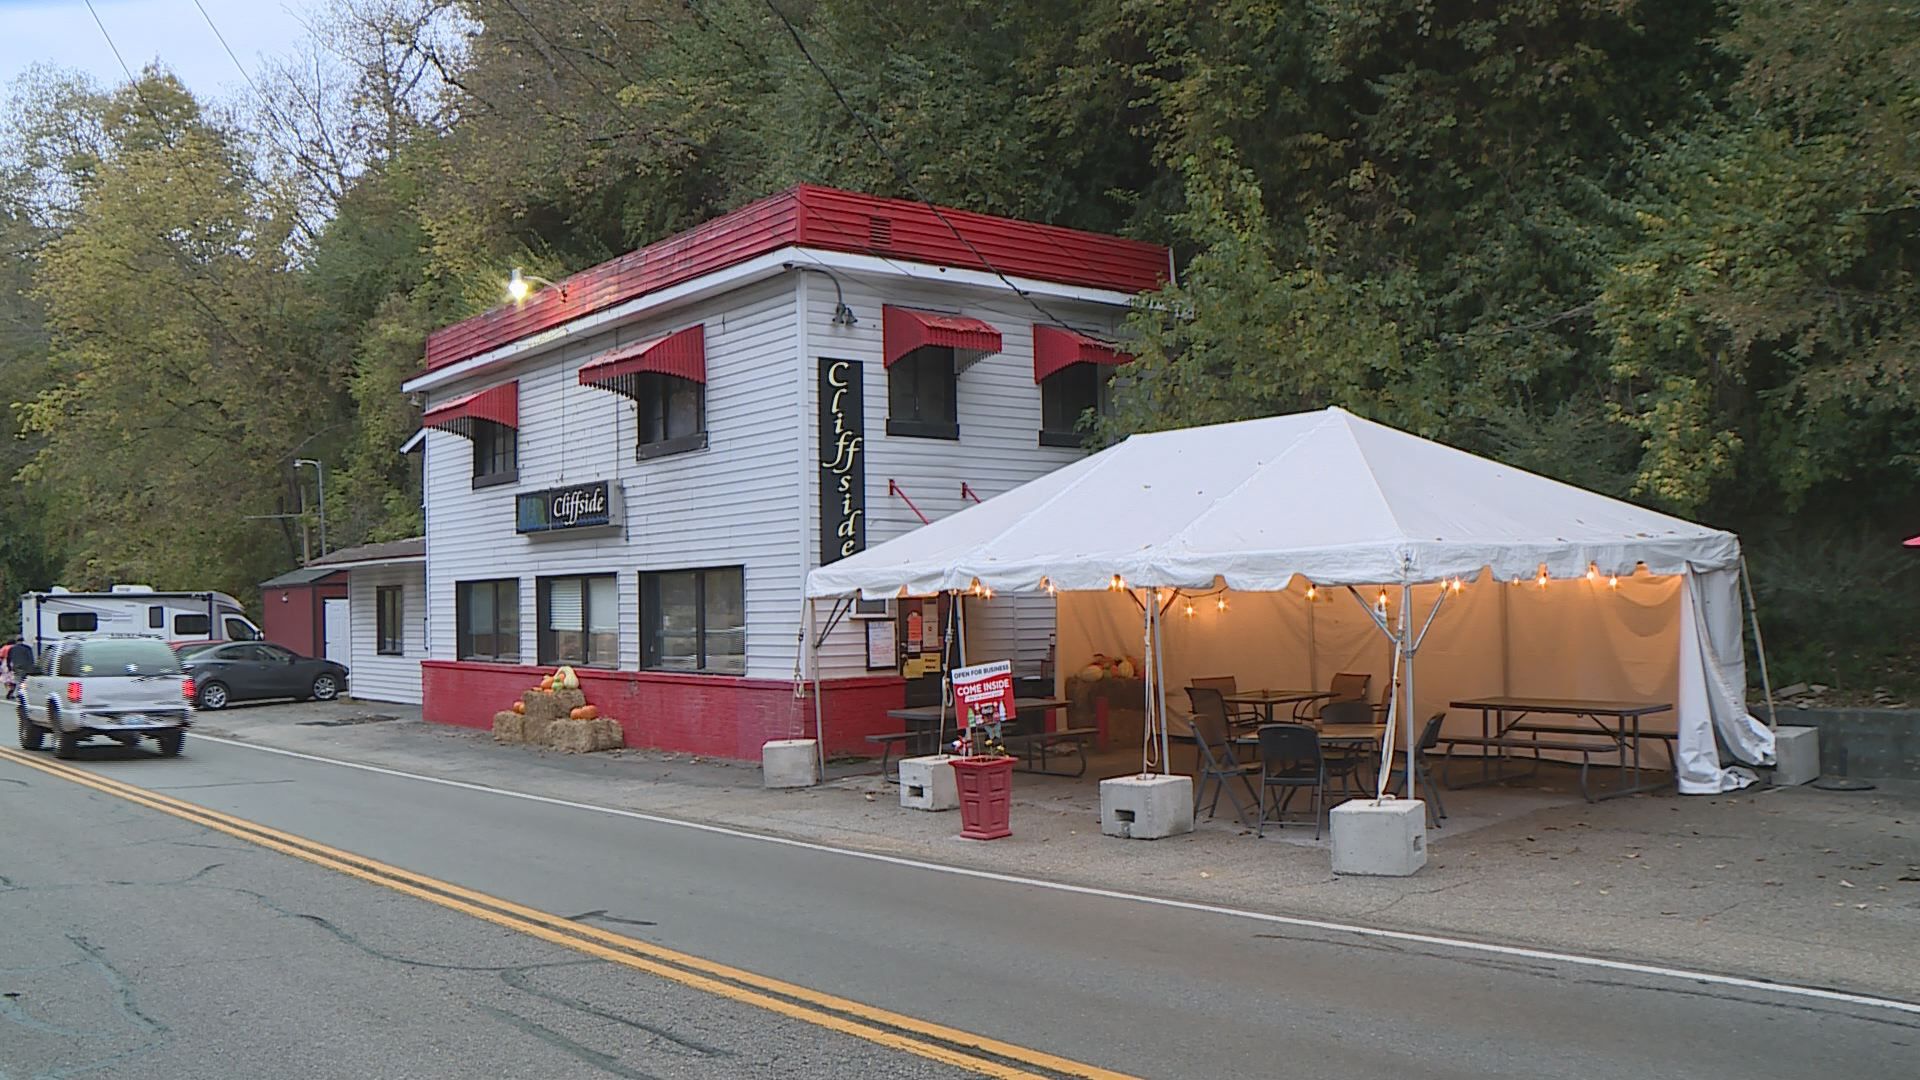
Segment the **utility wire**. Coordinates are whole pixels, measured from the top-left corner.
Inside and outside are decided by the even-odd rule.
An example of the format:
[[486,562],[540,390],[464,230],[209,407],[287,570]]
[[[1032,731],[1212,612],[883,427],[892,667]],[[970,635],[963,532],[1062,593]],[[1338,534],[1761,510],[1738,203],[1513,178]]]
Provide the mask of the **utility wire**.
[[342,193],[336,178],[328,178],[300,149],[301,136],[297,128],[283,116],[270,98],[262,92],[214,22],[201,0],[192,1],[245,82],[262,104],[271,118],[279,125],[290,141],[289,149],[292,157],[324,191],[331,192],[337,199]]
[[951,232],[972,254],[1010,290],[1059,328],[1075,332],[1080,332],[1045,307],[1002,272],[970,241],[938,207],[921,192],[900,160],[885,144],[869,120],[852,105],[836,82],[808,47],[795,23],[771,0],[764,0],[765,6],[783,25],[803,57],[821,78],[841,106],[859,125],[868,139],[891,166],[899,182]]
[[128,78],[129,84],[135,87],[136,98],[138,95],[137,83],[129,67],[117,47],[95,8],[92,0],[84,0],[86,6],[119,65]]

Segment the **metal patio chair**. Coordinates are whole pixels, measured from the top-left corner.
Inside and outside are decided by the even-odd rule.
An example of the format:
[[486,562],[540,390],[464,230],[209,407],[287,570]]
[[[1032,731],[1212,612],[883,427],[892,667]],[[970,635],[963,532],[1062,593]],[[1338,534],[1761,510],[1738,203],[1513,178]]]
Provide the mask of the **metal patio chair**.
[[[1327,764],[1323,755],[1318,733],[1313,727],[1302,724],[1273,724],[1262,726],[1257,733],[1260,762],[1260,813],[1256,828],[1256,836],[1264,836],[1264,825],[1270,820],[1284,827],[1286,810],[1294,794],[1303,787],[1310,790],[1316,841],[1320,835],[1327,777]],[[1284,795],[1275,795],[1274,816],[1270,818],[1267,809],[1267,793],[1274,789],[1284,789]]]
[[[1429,825],[1438,828],[1447,816],[1440,795],[1441,786],[1436,782],[1427,757],[1429,753],[1437,748],[1440,732],[1447,713],[1443,711],[1433,715],[1426,723],[1416,746],[1415,763],[1415,775],[1420,789],[1418,793],[1425,799]],[[1389,789],[1405,792],[1405,765],[1403,756],[1396,754],[1389,772]]]
[[1260,765],[1239,760],[1235,752],[1231,727],[1222,695],[1217,689],[1189,686],[1187,690],[1193,708],[1192,729],[1198,749],[1197,766],[1201,775],[1195,789],[1194,811],[1197,815],[1209,784],[1213,784],[1213,794],[1207,808],[1208,817],[1213,817],[1221,791],[1227,792],[1241,823],[1246,823],[1251,808],[1234,787],[1235,780],[1244,788],[1250,802],[1258,800],[1250,778],[1259,771]]

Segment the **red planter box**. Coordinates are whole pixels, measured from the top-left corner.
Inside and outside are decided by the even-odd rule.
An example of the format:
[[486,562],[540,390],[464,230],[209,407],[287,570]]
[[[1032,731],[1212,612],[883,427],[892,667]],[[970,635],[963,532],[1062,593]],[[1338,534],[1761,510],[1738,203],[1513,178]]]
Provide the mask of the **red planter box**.
[[991,840],[1011,836],[1010,813],[1011,775],[1014,762],[1013,757],[964,757],[952,759],[951,765],[955,775],[963,827],[960,835],[966,839]]

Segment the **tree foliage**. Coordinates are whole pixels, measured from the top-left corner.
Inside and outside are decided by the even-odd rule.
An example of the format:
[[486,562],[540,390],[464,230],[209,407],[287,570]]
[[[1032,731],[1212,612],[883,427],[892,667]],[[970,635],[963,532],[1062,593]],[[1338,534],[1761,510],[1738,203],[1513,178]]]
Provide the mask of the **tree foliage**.
[[[1136,354],[1090,438],[1337,404],[1537,471],[1742,531],[1766,567],[1816,552],[1856,562],[1915,527],[1915,266],[1920,230],[1920,11],[1840,0],[1338,0],[1310,5],[1270,0],[921,0],[333,0],[314,40],[260,72],[263,95],[233,121],[194,102],[161,72],[111,94],[46,71],[17,85],[0,154],[0,241],[12,245],[0,319],[0,355],[20,405],[7,467],[27,478],[0,513],[31,519],[7,572],[32,575],[39,550],[71,577],[140,574],[234,583],[286,562],[302,525],[245,516],[296,512],[307,496],[288,474],[295,455],[327,460],[329,529],[339,542],[404,535],[420,527],[415,469],[395,452],[418,418],[401,392],[429,329],[497,303],[504,266],[558,277],[804,180],[1171,243],[1180,272],[1130,318]],[[1918,624],[1908,564],[1871,558],[1873,595],[1850,607],[1812,602],[1818,585],[1773,589],[1792,653],[1859,679]]]

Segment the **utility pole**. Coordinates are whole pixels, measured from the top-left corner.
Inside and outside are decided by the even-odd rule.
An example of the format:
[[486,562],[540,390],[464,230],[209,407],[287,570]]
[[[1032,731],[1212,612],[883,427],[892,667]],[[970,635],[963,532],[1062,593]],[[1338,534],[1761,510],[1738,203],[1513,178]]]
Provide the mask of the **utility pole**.
[[[294,461],[295,468],[304,465],[312,466],[316,470],[318,507],[320,556],[324,556],[327,552],[326,509],[324,494],[324,465],[320,460],[300,458]],[[305,534],[303,528],[303,548]]]

